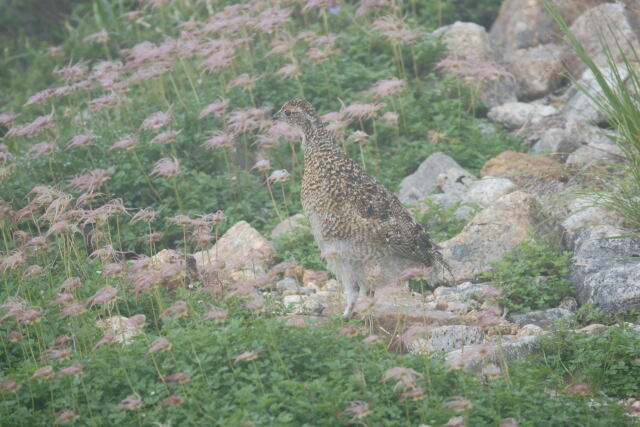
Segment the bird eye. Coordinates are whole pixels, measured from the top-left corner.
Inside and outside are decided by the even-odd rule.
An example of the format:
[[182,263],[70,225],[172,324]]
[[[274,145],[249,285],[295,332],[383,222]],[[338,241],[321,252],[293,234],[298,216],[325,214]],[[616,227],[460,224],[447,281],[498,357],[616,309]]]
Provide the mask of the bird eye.
[[284,113],[286,116],[290,116],[291,115],[291,111],[289,110],[285,110]]

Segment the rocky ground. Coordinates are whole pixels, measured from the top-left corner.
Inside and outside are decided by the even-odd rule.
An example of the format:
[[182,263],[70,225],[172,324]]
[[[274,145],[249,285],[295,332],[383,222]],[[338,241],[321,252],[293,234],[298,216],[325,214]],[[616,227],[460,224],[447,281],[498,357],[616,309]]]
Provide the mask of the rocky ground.
[[[592,173],[605,165],[624,161],[621,150],[611,141],[616,133],[599,127],[606,117],[576,85],[563,78],[564,67],[597,98],[599,92],[593,76],[563,39],[553,36],[559,30],[537,1],[511,0],[505,2],[490,33],[477,24],[457,22],[431,33],[449,47],[441,67],[463,79],[490,108],[488,117],[495,124],[523,136],[529,153],[506,151],[486,163],[477,178],[441,152],[431,155],[401,183],[397,196],[407,205],[420,206],[426,198],[446,208],[462,201],[481,207],[478,213],[465,204],[458,209],[455,216],[470,220],[460,234],[440,244],[454,276],[444,281],[437,270],[427,280],[441,285],[422,295],[398,288],[370,300],[360,301],[357,307],[378,335],[413,353],[442,352],[451,366],[491,375],[500,372],[499,358],[518,359],[534,351],[537,338],[548,333],[554,321],[574,315],[578,307],[591,302],[608,314],[640,305],[640,237],[608,238],[629,234],[618,215],[595,206],[588,197],[577,195],[579,191],[600,185]],[[309,271],[293,263],[273,265],[274,245],[243,220],[232,227],[210,250],[193,254],[187,274],[198,276],[223,267],[219,283],[242,289],[243,282],[252,291],[257,283],[263,294],[250,297],[276,296],[291,311],[291,322],[304,322],[305,318],[340,314],[343,303],[340,284],[322,272]],[[543,236],[557,248],[571,252],[570,278],[576,298],[566,298],[558,307],[526,313],[508,313],[490,302],[496,290],[480,279],[498,259],[533,235]],[[599,66],[610,72],[605,52],[594,28],[605,28],[613,21],[612,33],[640,52],[639,8],[595,0],[576,2],[556,2],[565,20]],[[297,214],[275,227],[270,237],[290,232],[304,216]],[[182,255],[166,250],[154,257],[159,266]],[[592,324],[578,331],[587,334],[601,334],[608,326]]]

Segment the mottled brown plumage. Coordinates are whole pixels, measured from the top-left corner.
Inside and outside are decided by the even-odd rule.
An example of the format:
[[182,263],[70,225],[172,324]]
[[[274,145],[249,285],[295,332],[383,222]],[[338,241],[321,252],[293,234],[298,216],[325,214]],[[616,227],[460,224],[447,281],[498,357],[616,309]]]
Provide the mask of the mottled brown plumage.
[[370,176],[340,149],[333,135],[327,131],[312,105],[302,99],[294,99],[287,102],[275,116],[300,130],[303,136],[304,170],[301,192],[301,199],[304,212],[310,222],[314,237],[327,261],[328,267],[344,286],[347,298],[347,306],[344,313],[345,317],[349,317],[359,293],[363,295],[370,294],[376,289],[395,282],[402,271],[414,267],[429,267],[439,263],[444,265],[440,253],[425,231],[411,216],[394,195]]

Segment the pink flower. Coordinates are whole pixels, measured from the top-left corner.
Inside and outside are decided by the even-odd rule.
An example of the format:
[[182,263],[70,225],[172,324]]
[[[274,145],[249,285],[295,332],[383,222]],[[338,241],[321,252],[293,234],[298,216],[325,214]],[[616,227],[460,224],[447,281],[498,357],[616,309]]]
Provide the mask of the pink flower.
[[234,361],[236,363],[244,361],[251,361],[257,359],[258,355],[259,354],[255,351],[247,351],[237,356]]
[[112,302],[116,300],[117,296],[117,291],[113,286],[108,285],[101,288],[91,297],[87,301],[90,305],[101,304],[107,304]]
[[269,183],[277,183],[275,182],[281,183],[286,181],[290,176],[289,172],[283,169],[279,170],[277,170],[272,173],[267,179],[268,184]]
[[81,40],[85,43],[97,42],[104,43],[108,40],[109,36],[107,31],[105,30],[101,30],[101,31],[91,34],[85,37]]
[[227,317],[228,313],[228,310],[222,309],[220,309],[216,307],[215,307],[203,315],[202,315],[201,319],[202,321],[209,320],[214,320],[218,321],[223,320]]
[[54,75],[62,77],[66,80],[76,81],[80,80],[86,76],[89,70],[88,66],[83,62],[74,65],[62,68],[53,72]]
[[170,130],[161,133],[156,136],[148,143],[149,145],[160,144],[166,144],[171,143],[175,141],[177,136],[182,132],[180,131]]
[[180,164],[178,158],[172,157],[174,158],[163,158],[156,162],[149,176],[156,177],[162,176],[167,177],[178,177],[181,173]]
[[57,378],[61,378],[67,376],[76,376],[80,375],[84,373],[83,368],[84,370],[84,366],[80,363],[73,363],[72,365],[59,371],[57,375]]
[[54,89],[48,88],[38,92],[30,97],[22,106],[25,107],[32,105],[38,105],[42,104],[47,100],[53,97],[55,93]]
[[89,102],[89,106],[92,112],[96,112],[101,110],[105,108],[112,108],[121,105],[125,102],[124,98],[118,95],[110,94],[94,99]]
[[281,77],[281,81],[282,80],[290,78],[294,78],[300,74],[300,68],[298,62],[294,60],[293,62],[285,65],[275,72],[283,77]]
[[353,103],[344,109],[344,113],[350,117],[360,119],[369,119],[375,117],[380,109],[386,107],[386,104],[382,103],[371,104],[357,103]]
[[119,402],[117,406],[122,410],[128,411],[135,410],[141,407],[143,402],[135,395],[130,395],[124,399],[120,402]]
[[161,401],[156,405],[160,406],[164,406],[166,405],[177,406],[184,402],[183,401],[181,397],[178,394],[174,394]]
[[67,150],[78,147],[85,146],[89,145],[91,142],[93,138],[93,136],[88,134],[80,134],[82,135],[77,135],[72,138],[70,142],[65,148],[65,150]]
[[365,139],[369,137],[369,135],[362,131],[358,130],[356,130],[350,135],[348,139],[355,142],[361,142],[365,140]]
[[4,112],[6,113],[0,113],[0,126],[2,126],[10,124],[15,121],[19,116],[20,118],[20,114],[16,113],[8,112]]
[[186,301],[179,300],[163,311],[160,315],[160,317],[181,317],[186,315],[188,307]]
[[403,79],[398,79],[394,77],[387,79],[381,80],[377,82],[369,88],[366,92],[378,98],[385,97],[389,97],[397,94],[403,91],[405,82]]
[[230,101],[227,99],[219,99],[219,100],[207,106],[201,111],[199,115],[199,119],[202,119],[207,116],[210,115],[220,116],[224,111],[227,107]]
[[144,208],[146,209],[142,209],[135,214],[130,221],[130,223],[134,223],[140,221],[142,221],[146,223],[150,223],[154,221],[156,216],[156,212],[151,208]]
[[62,310],[61,311],[60,315],[62,318],[70,316],[76,316],[84,313],[88,311],[87,310],[84,306],[84,305],[78,302],[74,302],[67,306]]
[[39,116],[30,123],[23,124],[14,126],[6,133],[5,138],[8,138],[18,136],[25,136],[29,138],[32,138],[38,135],[43,130],[52,128],[54,125],[53,116],[53,112],[48,115]]
[[372,412],[368,403],[363,401],[349,401],[349,407],[345,409],[343,413],[346,415],[351,415],[354,423],[356,419],[360,419],[364,418]]
[[270,161],[267,159],[257,161],[250,170],[257,170],[264,173],[271,169]]
[[108,170],[102,169],[95,169],[88,172],[83,175],[77,176],[69,180],[70,185],[75,188],[89,193],[93,193],[97,189],[109,179],[110,179],[112,172]]
[[230,148],[234,146],[234,135],[229,133],[225,133],[218,130],[212,137],[203,142],[202,147],[206,149],[221,148]]
[[147,355],[160,351],[167,351],[171,348],[171,344],[169,340],[164,337],[162,337],[155,340],[150,347],[147,352]]
[[78,416],[75,412],[69,409],[63,409],[65,410],[58,411],[56,414],[56,419],[55,419],[53,424],[54,426],[60,424],[74,421]]
[[151,115],[144,120],[140,127],[140,130],[146,130],[157,129],[162,127],[166,125],[171,121],[172,117],[172,111],[170,110],[166,112],[157,112]]
[[51,378],[54,372],[54,370],[52,366],[48,365],[43,367],[36,370],[29,379],[29,380],[33,380],[37,378],[41,378],[46,379]]
[[118,141],[108,148],[108,151],[111,151],[117,148],[121,148],[127,150],[133,149],[138,142],[138,138],[137,134],[132,136],[128,137]]
[[39,157],[43,155],[50,155],[53,151],[56,146],[52,143],[43,141],[43,142],[38,143],[29,148],[27,154],[32,156],[34,159]]
[[239,86],[248,87],[253,87],[256,81],[260,79],[263,76],[257,76],[253,77],[248,75],[247,72],[239,75],[233,79],[228,83],[228,87],[231,88]]
[[14,392],[20,389],[22,387],[14,380],[7,380],[1,383],[0,384],[0,391],[3,392]]
[[189,375],[185,372],[179,372],[170,375],[164,378],[165,381],[170,382],[176,382],[180,384],[184,384],[188,382],[190,380]]

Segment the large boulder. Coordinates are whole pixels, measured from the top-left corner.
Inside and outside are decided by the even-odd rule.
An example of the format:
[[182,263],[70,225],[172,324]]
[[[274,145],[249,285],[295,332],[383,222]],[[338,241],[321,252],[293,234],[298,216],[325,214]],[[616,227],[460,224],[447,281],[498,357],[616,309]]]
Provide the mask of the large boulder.
[[516,82],[517,98],[526,100],[538,98],[550,93],[560,85],[562,81],[563,67],[561,61],[561,57],[565,48],[559,44],[551,43],[515,50],[510,56],[507,62],[507,67],[511,73],[515,76]]
[[251,280],[267,272],[269,264],[274,253],[274,249],[267,239],[245,221],[240,221],[234,225],[221,237],[211,249],[198,252],[193,255],[200,270],[211,264],[222,264],[224,272],[231,280],[238,281]]
[[[501,53],[504,58],[508,58],[518,49],[524,49],[556,41],[561,31],[550,15],[546,11],[541,1],[537,0],[505,0],[502,4],[499,14],[490,31],[489,35],[497,51]],[[580,15],[591,8],[608,0],[552,0],[551,2],[566,22],[570,24]]]
[[629,234],[623,230],[609,225],[601,225],[582,229],[576,233],[573,242],[574,252],[570,269],[570,275],[571,281],[577,292],[577,299],[580,304],[594,303],[607,313],[615,312],[628,308],[640,308],[640,238],[634,237],[621,237]]
[[508,71],[497,63],[497,59],[487,33],[483,26],[472,23],[455,22],[457,23],[440,28],[433,32],[433,36],[440,37],[447,47],[447,51],[444,58],[440,63],[440,67],[459,77],[476,92],[479,99],[490,107],[502,104],[516,100],[515,89],[515,81]]
[[[571,32],[582,45],[589,56],[598,67],[607,67],[611,58],[615,63],[624,64],[624,56],[631,60],[634,56],[634,52],[640,52],[640,40],[638,34],[638,23],[635,17],[623,3],[606,3],[589,9],[575,20],[570,27]],[[563,58],[569,72],[575,76],[580,76],[587,67],[578,56],[574,49],[567,49]]]
[[554,159],[563,163],[572,152],[579,148],[580,144],[575,135],[565,127],[552,127],[542,132],[540,138],[531,149],[531,154],[548,154]]
[[[595,124],[603,122],[608,118],[602,108],[598,107],[594,100],[597,100],[606,104],[605,94],[601,87],[598,83],[592,71],[589,69],[584,71],[576,84],[572,84],[562,98],[565,104],[562,113],[568,122],[585,122]],[[604,66],[600,69],[609,87],[616,88],[616,78],[626,81],[629,75],[627,69],[623,66],[617,67],[615,73],[610,67]]]
[[492,108],[488,113],[487,117],[492,121],[501,125],[510,130],[522,129],[526,127],[539,125],[548,122],[549,118],[558,115],[559,111],[553,106],[535,103],[510,102]]
[[437,189],[438,185],[437,179],[439,175],[451,168],[463,169],[458,163],[450,157],[440,152],[431,155],[425,159],[414,173],[404,178],[400,185],[398,196],[401,202],[409,204],[413,204],[426,198]]
[[481,169],[481,176],[508,177],[517,183],[523,184],[532,179],[544,178],[545,179],[554,179],[560,181],[565,181],[569,178],[562,164],[550,157],[545,155],[533,155],[511,151],[506,151],[489,160]]
[[490,270],[492,262],[500,260],[507,252],[513,249],[522,242],[528,240],[535,234],[545,234],[550,236],[555,244],[560,244],[555,240],[561,236],[554,224],[542,213],[540,205],[534,196],[520,191],[516,191],[499,198],[494,204],[477,214],[464,228],[460,234],[440,244],[444,258],[451,267],[451,276],[438,268],[434,268],[428,279],[430,283],[439,284],[442,280],[456,283],[471,280]]
[[488,207],[497,199],[516,190],[517,186],[514,182],[507,178],[488,176],[484,176],[482,179],[474,181],[468,186],[468,191],[464,200],[468,202],[475,203],[483,207]]
[[617,133],[582,123],[576,122],[572,122],[568,126],[580,145],[580,146],[567,157],[566,164],[573,168],[584,168],[604,163],[620,163],[624,158],[624,153],[620,148],[613,140],[620,137]]

